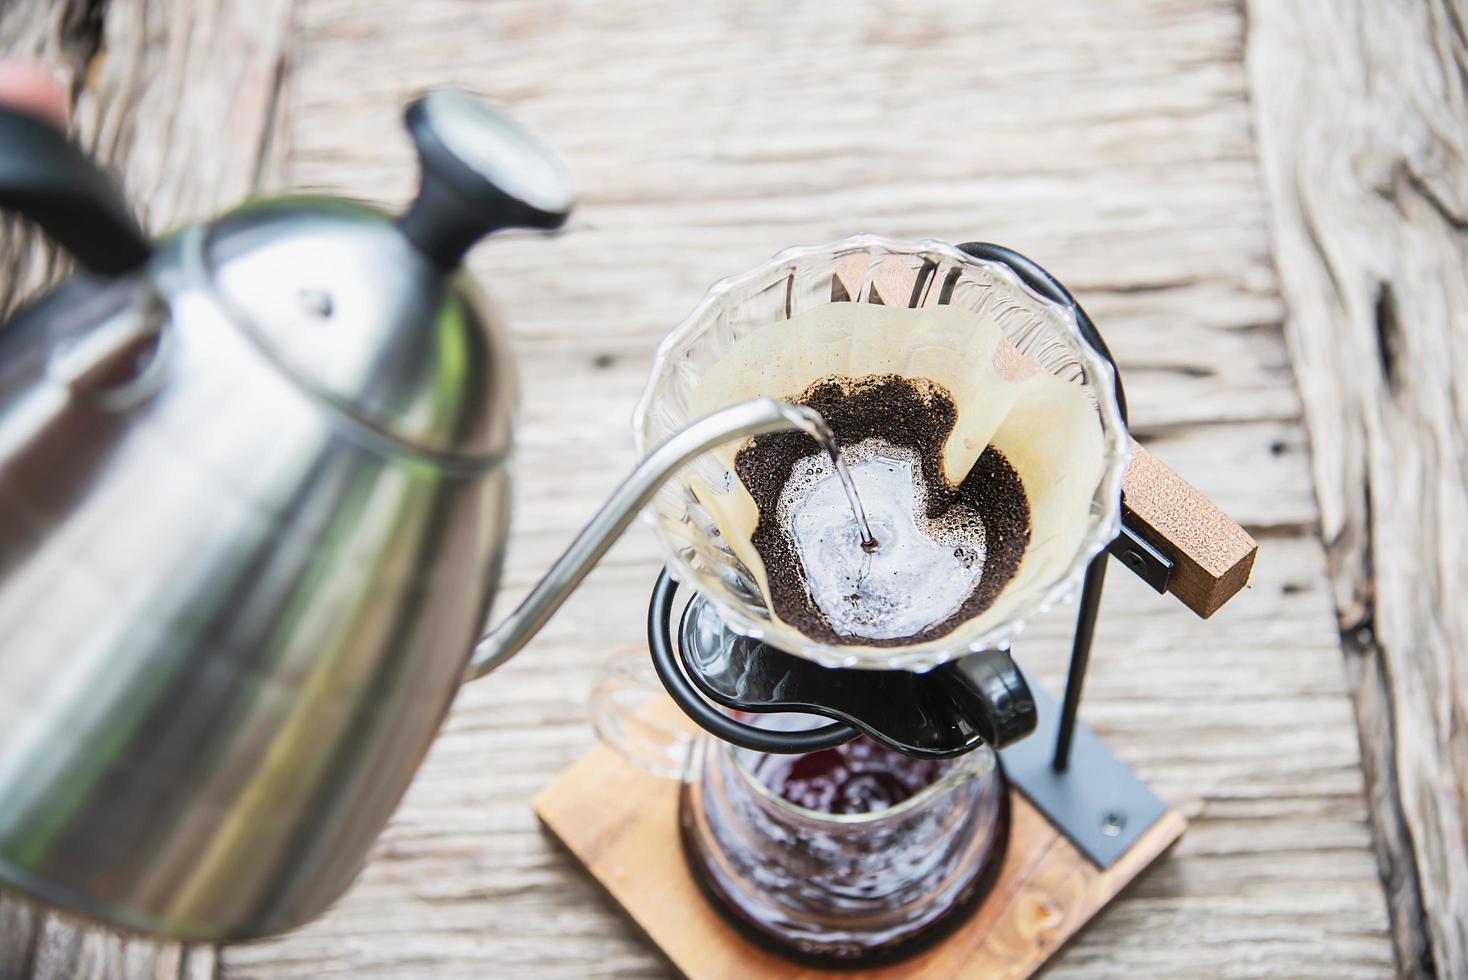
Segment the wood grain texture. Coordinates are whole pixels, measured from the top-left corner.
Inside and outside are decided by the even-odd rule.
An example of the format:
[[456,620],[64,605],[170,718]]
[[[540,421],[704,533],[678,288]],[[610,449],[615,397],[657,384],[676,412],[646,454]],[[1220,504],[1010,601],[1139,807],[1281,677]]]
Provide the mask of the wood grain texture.
[[[1184,840],[1055,958],[1048,977],[1381,977],[1393,969],[1387,917],[1371,847],[1357,742],[1309,479],[1309,452],[1286,352],[1243,71],[1243,12],[1230,0],[1054,0],[1041,23],[1023,4],[753,3],[689,4],[419,0],[411,10],[386,0],[306,0],[289,113],[288,182],[398,206],[415,190],[414,156],[398,120],[404,100],[428,85],[458,83],[489,93],[564,152],[583,197],[566,233],[547,239],[506,235],[477,249],[470,262],[509,319],[524,381],[515,522],[501,615],[549,564],[634,462],[628,420],[659,340],[718,278],[755,266],[781,247],[869,231],[901,237],[1000,241],[1036,258],[1067,284],[1097,321],[1126,373],[1135,435],[1264,544],[1250,587],[1207,622],[1127,575],[1110,575],[1082,714],[1110,746],[1191,820]],[[649,533],[634,528],[519,658],[462,692],[440,738],[354,889],[324,918],[280,939],[222,950],[221,972],[227,979],[664,976],[668,968],[537,826],[529,801],[593,744],[585,700],[610,650],[642,644],[646,604],[659,561]],[[1061,609],[1029,626],[1014,653],[1053,690],[1060,689],[1072,617]]]
[[1468,364],[1468,5],[1456,0],[1404,4],[1250,1],[1249,58],[1257,132],[1273,217],[1273,243],[1289,311],[1285,328],[1309,423],[1320,518],[1360,725],[1380,863],[1392,908],[1393,934],[1404,974],[1468,977],[1468,600],[1468,403],[1463,394]]
[[[74,137],[117,174],[145,225],[155,233],[210,214],[273,182],[283,151],[275,106],[285,67],[291,0],[263,0],[244,5],[222,0],[67,0],[8,0],[0,6],[0,43],[6,56],[30,56],[54,66],[71,95],[71,124]],[[31,905],[16,896],[0,895],[0,978],[202,980],[215,975],[215,950],[126,937]],[[65,272],[69,265],[32,230],[9,222],[0,233],[0,313]]]
[[1123,487],[1123,521],[1174,563],[1167,590],[1199,616],[1207,620],[1246,585],[1259,548],[1253,538],[1217,505],[1144,447],[1135,444]]
[[[856,973],[796,967],[742,939],[702,898],[678,847],[678,784],[638,769],[609,748],[598,746],[568,768],[534,800],[537,816],[617,905],[683,974],[693,980],[739,980],[751,976],[781,976],[789,980],[816,980],[841,976],[886,980],[937,977],[1021,980],[1032,975],[1089,920],[1182,835],[1187,821],[1176,811],[1168,811],[1121,860],[1104,872],[1094,867],[1017,791],[1013,791],[1010,845],[987,899],[967,923],[934,948],[888,967]],[[665,697],[649,706],[654,725],[666,724],[661,715],[678,710]]]

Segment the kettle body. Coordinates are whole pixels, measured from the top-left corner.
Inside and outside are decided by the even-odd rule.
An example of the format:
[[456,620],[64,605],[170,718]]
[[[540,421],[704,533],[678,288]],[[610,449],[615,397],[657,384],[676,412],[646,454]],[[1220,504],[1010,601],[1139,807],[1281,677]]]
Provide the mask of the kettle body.
[[518,607],[491,634],[480,635],[500,574],[507,535],[516,381],[505,332],[460,263],[477,239],[501,227],[557,228],[571,209],[570,186],[555,156],[500,113],[462,92],[436,91],[411,104],[405,117],[423,168],[418,198],[398,217],[346,200],[300,197],[248,202],[228,214],[150,242],[137,228],[108,178],[60,134],[37,121],[0,109],[0,206],[38,221],[85,269],[0,326],[0,885],[129,930],[195,941],[232,941],[278,933],[318,915],[346,889],[414,774],[462,680],[485,675],[524,646],[665,482],[692,459],[730,438],[797,428],[835,441],[814,411],[760,398],[694,422],[648,454]]
[[[129,929],[220,941],[277,932],[314,916],[346,888],[424,755],[456,689],[497,581],[507,530],[509,433],[515,381],[500,332],[466,275],[444,273],[402,241],[387,217],[362,207],[293,202],[275,207],[296,226],[291,237],[268,235],[268,204],[160,242],[142,270],[109,280],[76,279],[0,332],[0,860],[0,881]],[[433,324],[381,344],[342,344],[333,332],[391,331],[394,318]],[[297,336],[288,350],[272,344],[284,331]],[[349,404],[342,392],[354,388],[372,395]]]
[[187,939],[234,940],[282,931],[317,914],[345,889],[410,781],[462,679],[500,573],[509,515],[508,465],[517,385],[504,331],[459,261],[478,237],[501,226],[556,227],[570,210],[570,189],[553,155],[498,112],[460,92],[426,95],[406,115],[423,167],[419,199],[399,218],[351,201],[304,197],[259,200],[151,243],[140,233],[106,177],[60,134],[24,116],[0,113],[0,204],[33,218],[78,258],[85,269],[0,328],[0,883],[124,928]]

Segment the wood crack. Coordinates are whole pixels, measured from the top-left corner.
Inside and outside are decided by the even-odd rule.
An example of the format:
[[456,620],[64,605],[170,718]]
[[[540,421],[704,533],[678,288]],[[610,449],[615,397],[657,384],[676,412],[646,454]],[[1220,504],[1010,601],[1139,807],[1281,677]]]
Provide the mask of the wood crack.
[[1361,752],[1373,814],[1373,845],[1390,904],[1399,911],[1393,918],[1393,938],[1399,959],[1399,972],[1408,976],[1434,977],[1438,975],[1423,911],[1420,879],[1412,856],[1415,852],[1410,830],[1400,802],[1400,790],[1391,740],[1380,737],[1380,733],[1395,731],[1391,678],[1382,653],[1376,643],[1371,602],[1367,600],[1355,622],[1342,622],[1341,636],[1361,737]]
[[1459,233],[1468,233],[1468,220],[1451,208],[1416,169],[1404,161],[1400,170],[1407,185],[1452,228]]
[[31,929],[25,941],[25,952],[22,962],[22,977],[31,977],[34,973],[38,959],[43,919],[41,915],[37,914],[31,916]]
[[1374,322],[1378,359],[1382,375],[1394,397],[1398,395],[1403,384],[1400,353],[1404,342],[1392,286],[1389,281],[1383,281],[1378,285],[1374,311]]
[[74,104],[84,88],[86,76],[85,69],[102,48],[104,27],[109,0],[72,0],[67,4],[62,20],[60,47],[65,56],[76,69],[71,86],[71,100]]

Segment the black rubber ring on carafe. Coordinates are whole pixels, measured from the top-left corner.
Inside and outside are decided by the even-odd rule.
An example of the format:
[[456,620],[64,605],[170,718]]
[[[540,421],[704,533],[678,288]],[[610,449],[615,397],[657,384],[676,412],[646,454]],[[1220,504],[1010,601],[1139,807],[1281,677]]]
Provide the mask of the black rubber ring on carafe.
[[653,591],[648,618],[648,637],[654,668],[665,689],[682,711],[702,728],[722,740],[746,749],[773,754],[801,754],[831,748],[854,739],[860,733],[854,728],[838,721],[807,731],[783,732],[763,729],[734,720],[702,698],[682,672],[673,649],[671,635],[671,616],[678,583],[664,568],[660,573]]

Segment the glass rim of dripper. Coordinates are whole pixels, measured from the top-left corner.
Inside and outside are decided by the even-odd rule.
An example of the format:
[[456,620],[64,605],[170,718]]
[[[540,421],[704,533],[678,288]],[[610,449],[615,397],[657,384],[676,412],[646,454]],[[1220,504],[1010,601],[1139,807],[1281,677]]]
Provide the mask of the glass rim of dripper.
[[811,259],[835,262],[851,254],[919,256],[946,264],[981,270],[1059,321],[1064,341],[1084,368],[1086,386],[1093,390],[1103,438],[1103,470],[1092,499],[1105,501],[1100,511],[1091,513],[1085,535],[1064,568],[1044,582],[1033,586],[1010,614],[977,634],[965,635],[965,623],[941,637],[908,646],[836,644],[811,639],[792,626],[788,631],[797,642],[770,636],[771,610],[762,617],[754,616],[715,589],[701,588],[701,577],[667,537],[652,504],[642,509],[641,516],[651,527],[669,573],[708,598],[728,628],[748,638],[772,643],[782,650],[829,667],[924,671],[970,653],[1007,648],[1032,618],[1075,598],[1089,562],[1115,539],[1121,530],[1121,490],[1131,452],[1131,440],[1117,401],[1116,369],[1081,333],[1074,307],[1056,302],[1028,285],[1006,262],[974,257],[948,242],[932,239],[908,241],[866,233],[826,243],[785,247],[763,263],[713,283],[692,310],[659,342],[646,384],[632,415],[634,442],[640,456],[653,450],[647,433],[649,417],[658,401],[660,387],[679,349],[710,327],[709,314],[739,292],[767,285],[772,275],[785,269],[792,272]]

